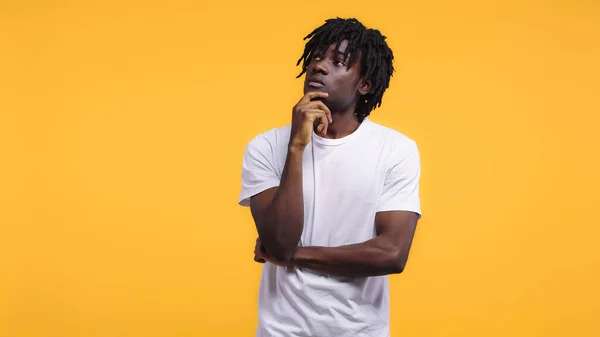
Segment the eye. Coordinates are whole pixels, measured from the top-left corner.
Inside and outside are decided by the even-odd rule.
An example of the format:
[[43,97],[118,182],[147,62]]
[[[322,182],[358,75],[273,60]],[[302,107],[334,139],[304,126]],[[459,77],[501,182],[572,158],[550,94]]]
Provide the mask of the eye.
[[343,61],[339,60],[335,60],[337,61],[334,61],[334,65],[341,67],[342,66],[346,66],[346,65]]

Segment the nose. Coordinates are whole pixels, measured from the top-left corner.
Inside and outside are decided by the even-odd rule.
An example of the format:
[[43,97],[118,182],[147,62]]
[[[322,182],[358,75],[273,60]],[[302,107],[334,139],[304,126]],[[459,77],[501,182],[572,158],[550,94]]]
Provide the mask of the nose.
[[326,75],[328,74],[328,70],[324,63],[326,61],[323,59],[314,59],[313,62],[312,67],[313,73],[323,73],[321,74]]

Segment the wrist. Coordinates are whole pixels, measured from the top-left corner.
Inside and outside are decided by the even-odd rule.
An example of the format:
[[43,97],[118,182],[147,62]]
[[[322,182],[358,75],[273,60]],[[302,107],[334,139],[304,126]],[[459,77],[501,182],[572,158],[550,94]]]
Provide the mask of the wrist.
[[301,154],[303,153],[306,146],[304,145],[290,144],[288,147],[288,153],[293,154]]

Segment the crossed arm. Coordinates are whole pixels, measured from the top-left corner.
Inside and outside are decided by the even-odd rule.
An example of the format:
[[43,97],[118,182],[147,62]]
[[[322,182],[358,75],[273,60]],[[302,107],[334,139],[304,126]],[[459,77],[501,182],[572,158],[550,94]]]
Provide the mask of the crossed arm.
[[267,261],[282,266],[297,266],[316,270],[338,276],[363,277],[401,273],[405,267],[416,228],[418,217],[417,213],[406,211],[389,211],[376,213],[375,221],[376,237],[361,243],[336,247],[297,247],[302,233],[304,217],[302,187],[301,154],[289,152],[282,176],[280,186],[269,189],[251,198],[251,210],[259,235],[255,251],[255,260],[261,262]]

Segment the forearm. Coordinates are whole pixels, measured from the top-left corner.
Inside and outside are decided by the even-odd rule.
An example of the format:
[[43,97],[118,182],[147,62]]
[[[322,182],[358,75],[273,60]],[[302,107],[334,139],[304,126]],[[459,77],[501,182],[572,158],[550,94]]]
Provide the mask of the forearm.
[[302,161],[303,151],[299,151],[291,149],[288,152],[279,187],[270,205],[265,213],[265,219],[260,225],[258,229],[263,245],[268,252],[280,261],[287,262],[292,256],[298,244],[303,230],[304,218],[303,186],[302,175]]
[[384,238],[377,237],[368,241],[362,243],[336,247],[298,247],[292,259],[289,264],[291,266],[302,267],[319,271],[338,276],[355,277],[360,277],[377,276],[398,273],[402,272],[407,258],[407,250],[393,244]]

